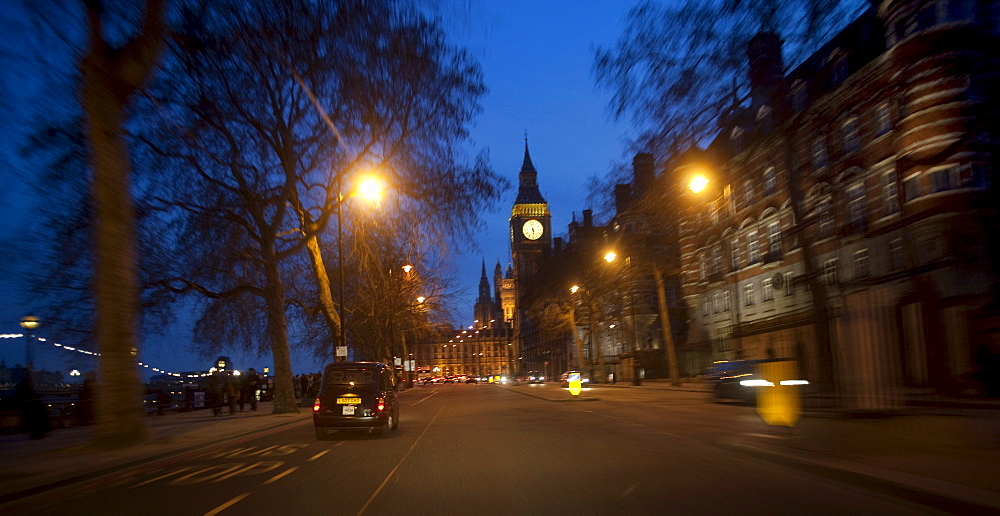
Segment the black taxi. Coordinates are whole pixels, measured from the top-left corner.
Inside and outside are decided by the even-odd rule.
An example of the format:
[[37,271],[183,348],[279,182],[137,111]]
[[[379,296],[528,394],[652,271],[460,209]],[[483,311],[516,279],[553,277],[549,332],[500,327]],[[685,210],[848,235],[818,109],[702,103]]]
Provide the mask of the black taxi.
[[399,410],[397,399],[397,382],[392,368],[387,364],[375,362],[335,362],[325,366],[319,392],[313,404],[313,419],[317,439],[322,440],[326,438],[330,430],[354,430],[372,432],[378,431],[382,437],[389,437],[392,430],[398,426]]

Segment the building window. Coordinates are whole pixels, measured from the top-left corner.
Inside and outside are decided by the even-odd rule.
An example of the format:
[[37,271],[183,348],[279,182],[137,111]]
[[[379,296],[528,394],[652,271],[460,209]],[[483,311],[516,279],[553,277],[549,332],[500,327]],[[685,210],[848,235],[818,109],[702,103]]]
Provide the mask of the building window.
[[804,83],[799,83],[793,85],[791,92],[791,105],[794,112],[799,112],[805,109],[807,101],[807,91]]
[[847,201],[848,221],[851,226],[852,232],[862,230],[866,222],[866,213],[864,185],[862,182],[849,187],[846,193]]
[[700,277],[700,281],[705,281],[707,277],[708,271],[707,260],[703,253],[699,258],[700,268],[699,267]]
[[768,224],[768,252],[776,256],[781,255],[781,236],[780,221],[773,221]]
[[853,259],[854,279],[861,279],[869,277],[870,273],[869,266],[869,258],[867,249],[863,249],[853,253]]
[[826,144],[823,137],[814,138],[812,145],[812,164],[814,169],[818,170],[828,166],[828,161],[826,148]]
[[772,109],[768,106],[765,105],[760,107],[757,113],[756,117],[758,125],[758,129],[765,132],[770,132],[772,129]]
[[754,297],[754,291],[752,283],[747,283],[744,287],[744,302],[745,306],[751,306],[755,304]]
[[850,71],[849,66],[849,62],[846,56],[841,55],[841,56],[836,57],[833,63],[831,73],[831,85],[834,86],[841,84],[848,78]]
[[951,183],[951,170],[956,167],[949,167],[935,170],[932,174],[933,184],[933,192],[939,192],[949,190],[952,188]]
[[748,206],[753,204],[755,202],[754,189],[754,182],[750,179],[745,179],[744,184],[745,202]]
[[776,172],[775,167],[771,166],[766,169],[763,174],[764,191],[765,195],[774,195],[777,191],[777,187]]
[[857,117],[851,117],[842,125],[842,139],[844,151],[846,153],[853,153],[860,150],[861,142],[859,126]]
[[762,301],[772,301],[774,297],[772,284],[772,280],[770,278],[762,279]]
[[875,117],[876,135],[881,136],[891,131],[893,126],[891,116],[890,106],[888,102],[884,102],[876,107]]
[[819,221],[819,230],[820,238],[827,238],[833,236],[834,221],[830,199],[826,198],[818,203],[817,209]]
[[703,316],[708,316],[709,314],[709,307],[710,301],[708,295],[703,298],[702,308],[702,312]]
[[713,259],[712,274],[721,274],[722,270],[722,253],[721,246],[716,246],[713,250]]
[[824,281],[827,286],[836,285],[838,282],[837,267],[838,269],[838,259],[834,258],[824,262]]
[[740,269],[740,259],[739,242],[739,238],[731,240],[731,263],[732,271],[736,271]]
[[883,215],[890,215],[899,212],[898,195],[898,190],[895,170],[882,174],[882,193]]
[[919,189],[918,176],[914,175],[903,180],[904,202],[908,202],[916,199],[919,195]]
[[903,269],[905,265],[904,258],[904,253],[903,240],[900,238],[889,241],[889,265],[892,270],[898,270]]
[[720,297],[718,293],[713,294],[713,312],[717,314],[720,310]]
[[786,272],[784,276],[784,281],[785,295],[790,296],[794,293],[793,283],[794,277],[794,273],[790,272]]
[[748,257],[748,266],[759,262],[760,257],[759,252],[759,247],[758,236],[756,230],[752,230],[747,235]]
[[731,306],[730,294],[728,290],[727,290],[722,293],[723,303],[723,311],[729,311]]
[[734,127],[731,132],[730,137],[734,149],[736,153],[742,152],[744,145],[744,138],[745,132],[742,128],[738,127]]

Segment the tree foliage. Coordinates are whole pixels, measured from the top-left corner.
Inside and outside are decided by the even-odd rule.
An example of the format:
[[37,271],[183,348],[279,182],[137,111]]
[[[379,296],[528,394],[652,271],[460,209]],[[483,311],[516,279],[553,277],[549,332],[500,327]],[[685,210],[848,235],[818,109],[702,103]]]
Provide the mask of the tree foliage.
[[784,39],[785,66],[795,66],[868,3],[857,0],[768,0],[764,1],[724,0],[665,2],[644,0],[630,11],[621,35],[613,47],[596,49],[593,70],[597,84],[613,93],[608,107],[614,118],[631,117],[644,131],[633,144],[636,151],[647,151],[663,157],[677,153],[713,135],[718,130],[713,120],[728,106],[746,96],[747,41],[760,31],[774,32]]

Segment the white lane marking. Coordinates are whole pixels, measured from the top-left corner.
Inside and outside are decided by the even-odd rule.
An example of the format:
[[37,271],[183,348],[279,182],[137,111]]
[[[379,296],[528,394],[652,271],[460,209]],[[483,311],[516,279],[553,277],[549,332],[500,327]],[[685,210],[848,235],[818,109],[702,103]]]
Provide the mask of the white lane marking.
[[218,514],[227,508],[237,503],[252,493],[248,493],[244,493],[237,496],[225,503],[206,513],[205,512],[205,516],[214,516]]
[[330,451],[329,449],[326,449],[307,459],[307,462],[310,462],[316,460]]
[[130,487],[138,487],[144,485],[175,475],[193,468],[193,466],[184,466],[182,468],[149,480],[140,483]]
[[424,429],[423,431],[407,451],[400,459],[396,466],[392,469],[375,491],[358,511],[357,514],[359,516],[363,513],[389,481],[395,474],[399,468],[423,437],[438,417],[443,410],[444,406],[442,406]]
[[416,405],[437,394],[439,392],[435,390],[434,392],[410,405],[411,407]]
[[263,485],[268,485],[273,483],[298,469],[298,466],[294,466],[264,482]]

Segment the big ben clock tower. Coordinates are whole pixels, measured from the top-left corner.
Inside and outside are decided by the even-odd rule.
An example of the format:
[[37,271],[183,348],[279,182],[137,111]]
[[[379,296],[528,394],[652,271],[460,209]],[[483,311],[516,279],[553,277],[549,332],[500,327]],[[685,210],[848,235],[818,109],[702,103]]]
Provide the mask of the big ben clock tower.
[[514,285],[516,294],[515,309],[515,330],[519,349],[514,351],[527,362],[518,364],[518,367],[536,367],[532,360],[533,354],[531,323],[525,316],[526,305],[525,298],[540,269],[542,261],[548,256],[551,248],[551,216],[547,203],[539,190],[537,180],[537,172],[532,164],[526,140],[524,158],[519,175],[519,188],[517,197],[513,206],[510,222]]

